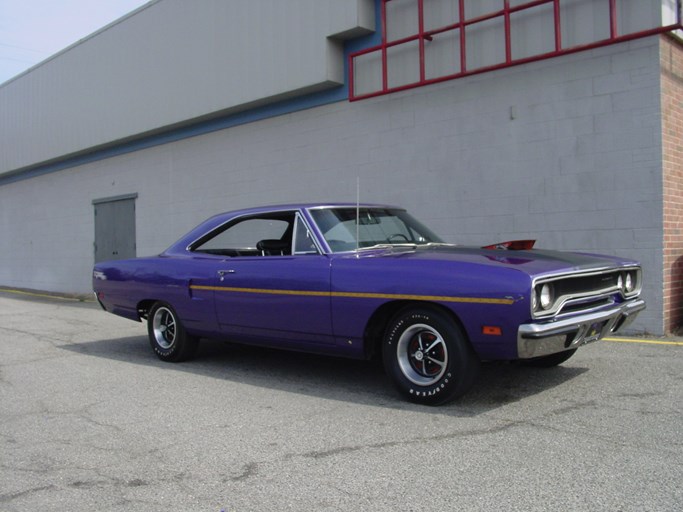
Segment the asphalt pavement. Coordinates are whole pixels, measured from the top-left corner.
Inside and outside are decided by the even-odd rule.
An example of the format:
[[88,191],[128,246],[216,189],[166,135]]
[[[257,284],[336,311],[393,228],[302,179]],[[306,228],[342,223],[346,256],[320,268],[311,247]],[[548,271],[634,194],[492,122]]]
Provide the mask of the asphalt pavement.
[[584,347],[560,368],[536,369],[507,364],[485,364],[473,391],[448,406],[433,408],[406,403],[395,394],[378,364],[253,348],[219,342],[202,342],[196,360],[179,364],[162,363],[151,353],[144,325],[103,313],[94,303],[0,292],[0,511],[308,511],[551,511],[682,511],[683,505],[683,342],[666,339],[603,341]]

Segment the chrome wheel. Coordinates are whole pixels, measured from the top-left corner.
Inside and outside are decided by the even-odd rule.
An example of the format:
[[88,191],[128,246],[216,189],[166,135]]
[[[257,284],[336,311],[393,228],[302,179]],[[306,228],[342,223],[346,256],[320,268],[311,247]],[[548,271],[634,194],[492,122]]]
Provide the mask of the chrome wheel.
[[157,309],[154,314],[152,323],[153,329],[153,335],[156,342],[161,348],[166,350],[172,347],[176,341],[177,335],[177,323],[173,312],[167,308],[162,306]]
[[454,317],[437,307],[418,304],[407,306],[396,312],[386,326],[383,341],[382,354],[385,370],[399,392],[411,401],[426,405],[441,405],[463,395],[472,385],[479,369],[479,360]]
[[399,338],[396,350],[399,366],[404,376],[411,382],[420,386],[431,386],[440,380],[446,371],[448,363],[448,349],[445,341],[437,330],[427,324],[414,324],[405,330]]
[[151,346],[155,353],[161,360],[169,362],[178,362],[190,359],[194,356],[198,343],[198,338],[187,333],[177,313],[170,304],[163,302],[156,302],[150,309],[147,317],[148,335]]

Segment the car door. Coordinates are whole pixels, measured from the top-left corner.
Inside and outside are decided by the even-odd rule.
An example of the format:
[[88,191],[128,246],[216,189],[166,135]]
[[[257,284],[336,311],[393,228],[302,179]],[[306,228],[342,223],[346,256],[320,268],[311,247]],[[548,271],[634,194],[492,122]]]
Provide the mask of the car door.
[[219,327],[226,336],[238,338],[255,337],[273,340],[314,343],[332,343],[330,303],[330,266],[328,257],[321,253],[300,213],[291,211],[256,215],[241,219],[231,225],[215,239],[203,246],[214,253],[222,251],[234,255],[212,263],[214,273],[213,278],[214,304]]

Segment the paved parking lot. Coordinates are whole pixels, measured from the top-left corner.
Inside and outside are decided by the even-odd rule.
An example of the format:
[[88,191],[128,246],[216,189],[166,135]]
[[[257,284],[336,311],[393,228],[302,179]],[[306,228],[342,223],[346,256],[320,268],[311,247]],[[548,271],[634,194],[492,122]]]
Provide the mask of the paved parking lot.
[[441,408],[427,408],[403,402],[393,392],[377,364],[203,342],[196,361],[174,365],[159,362],[147,344],[145,326],[106,314],[93,304],[0,293],[0,511],[252,511],[287,510],[326,511],[563,510],[668,511],[683,510],[683,346],[603,341],[584,348],[561,367],[545,370],[486,364],[473,392],[457,402]]

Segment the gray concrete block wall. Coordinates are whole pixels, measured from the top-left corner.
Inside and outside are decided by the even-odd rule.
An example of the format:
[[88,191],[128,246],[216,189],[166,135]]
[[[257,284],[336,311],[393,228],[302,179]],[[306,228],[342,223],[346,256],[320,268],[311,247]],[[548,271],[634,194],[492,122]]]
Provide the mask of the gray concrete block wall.
[[341,85],[344,79],[343,40],[373,31],[375,25],[372,0],[271,0],[231,2],[208,0],[200,2],[166,0],[150,3],[57,54],[18,77],[0,85],[0,174],[29,167],[87,149],[223,112],[243,110],[253,103],[263,104]]
[[87,292],[93,255],[93,199],[137,192],[138,255],[156,254],[201,220],[217,212],[254,205],[303,201],[356,200],[356,177],[360,177],[362,200],[404,205],[449,241],[478,245],[516,238],[537,238],[539,247],[617,254],[642,260],[646,277],[645,297],[650,306],[633,328],[660,334],[662,327],[662,223],[661,138],[659,102],[658,38],[650,38],[354,103],[342,102],[280,116],[108,159],[0,188],[0,209],[3,246],[14,240],[12,250],[0,253],[0,284],[39,289]]

